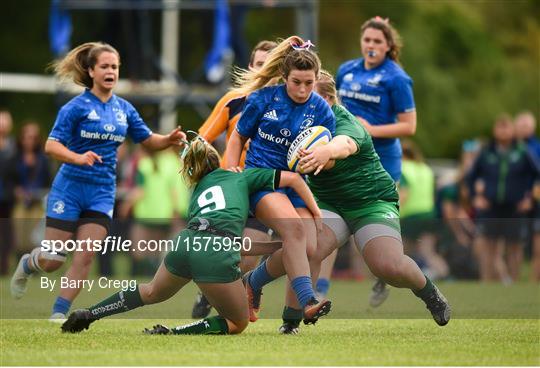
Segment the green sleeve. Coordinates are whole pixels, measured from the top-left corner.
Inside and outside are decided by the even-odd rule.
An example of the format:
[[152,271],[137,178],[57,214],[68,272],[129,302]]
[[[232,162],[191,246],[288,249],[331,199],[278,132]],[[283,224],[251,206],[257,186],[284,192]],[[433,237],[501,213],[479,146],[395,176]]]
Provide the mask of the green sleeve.
[[245,169],[242,173],[244,180],[246,180],[248,188],[250,194],[262,190],[274,190],[279,186],[280,170],[257,168],[253,168],[251,169]]
[[336,136],[340,135],[344,135],[350,137],[354,141],[358,148],[357,153],[362,151],[364,146],[369,140],[369,136],[364,127],[360,125],[360,124],[352,114],[342,106],[338,105],[334,105],[335,107],[334,112],[336,116]]

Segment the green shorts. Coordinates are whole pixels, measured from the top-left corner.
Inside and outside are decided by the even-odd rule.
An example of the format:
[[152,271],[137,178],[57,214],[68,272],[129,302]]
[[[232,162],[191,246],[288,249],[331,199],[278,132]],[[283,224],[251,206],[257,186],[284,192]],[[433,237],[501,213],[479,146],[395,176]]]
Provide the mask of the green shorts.
[[241,277],[241,273],[239,265],[240,261],[240,252],[236,250],[222,250],[224,247],[228,249],[232,241],[231,239],[213,235],[207,232],[190,230],[187,229],[180,232],[175,243],[179,246],[167,254],[164,260],[164,263],[168,271],[177,276],[190,279],[196,282],[211,283],[229,283],[237,280]]
[[317,202],[320,208],[340,215],[346,222],[350,232],[353,234],[366,225],[379,224],[388,226],[399,232],[401,231],[400,225],[399,210],[398,204],[394,202],[380,201],[375,201],[364,205],[360,207],[344,206],[331,205],[319,200]]

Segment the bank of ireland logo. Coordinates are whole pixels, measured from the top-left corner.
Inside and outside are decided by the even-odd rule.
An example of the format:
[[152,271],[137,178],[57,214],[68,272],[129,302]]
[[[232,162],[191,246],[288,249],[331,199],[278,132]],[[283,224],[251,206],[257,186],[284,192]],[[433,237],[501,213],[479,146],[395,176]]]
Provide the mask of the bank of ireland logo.
[[360,91],[361,87],[362,86],[358,83],[352,83],[350,88],[351,88],[352,91],[356,91],[354,92]]
[[112,124],[105,124],[104,126],[104,130],[107,132],[111,133],[115,131],[116,127]]
[[60,214],[64,213],[65,209],[65,204],[63,201],[59,200],[60,201],[56,201],[53,205],[53,207],[52,211],[58,214]]
[[280,131],[281,135],[283,135],[285,137],[290,137],[291,135],[291,131],[285,128],[282,128]]

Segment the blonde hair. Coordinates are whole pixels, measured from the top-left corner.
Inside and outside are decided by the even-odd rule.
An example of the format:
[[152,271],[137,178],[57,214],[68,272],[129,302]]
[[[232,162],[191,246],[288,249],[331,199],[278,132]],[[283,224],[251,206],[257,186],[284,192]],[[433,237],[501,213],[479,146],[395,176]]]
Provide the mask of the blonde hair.
[[283,40],[269,53],[265,62],[261,69],[257,71],[252,71],[238,68],[234,70],[233,74],[236,87],[232,90],[244,95],[247,95],[254,91],[269,85],[276,83],[276,79],[283,77],[287,78],[291,70],[295,69],[300,70],[313,70],[317,79],[321,68],[321,63],[316,53],[307,48],[303,49],[295,49],[292,45],[300,46],[305,43],[303,39],[297,36],[292,36]]
[[100,42],[89,42],[78,46],[72,50],[62,59],[51,63],[49,67],[53,69],[56,75],[62,79],[72,79],[74,83],[91,89],[93,86],[93,80],[90,75],[88,69],[95,67],[98,57],[104,52],[110,52],[116,54],[116,55],[120,64],[120,56],[118,52],[115,48],[108,44]]
[[329,72],[325,70],[321,70],[319,78],[316,83],[316,91],[323,97],[327,98],[334,104],[339,103],[337,94],[336,85],[335,81],[333,77]]
[[199,138],[195,138],[189,145],[187,152],[183,160],[183,165],[180,171],[189,187],[194,186],[207,174],[220,167],[220,156],[216,149],[213,146]]
[[392,60],[398,63],[400,63],[399,59],[400,51],[403,45],[402,40],[399,34],[395,28],[391,25],[389,19],[387,18],[384,19],[378,16],[368,20],[363,24],[361,28],[360,37],[362,37],[366,29],[371,28],[379,30],[383,33],[386,40],[388,44],[390,49],[387,53],[387,56]]

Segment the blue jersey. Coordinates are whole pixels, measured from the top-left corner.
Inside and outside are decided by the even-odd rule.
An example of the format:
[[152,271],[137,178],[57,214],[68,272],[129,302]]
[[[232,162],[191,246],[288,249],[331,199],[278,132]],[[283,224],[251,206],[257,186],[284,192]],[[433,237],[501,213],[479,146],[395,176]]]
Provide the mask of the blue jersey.
[[311,126],[325,126],[334,136],[335,130],[335,118],[329,106],[320,95],[313,92],[305,103],[296,103],[288,96],[285,85],[279,85],[264,88],[250,94],[247,100],[241,117],[237,124],[236,129],[240,135],[251,139],[245,162],[247,167],[271,168],[285,170],[289,170],[287,163],[287,153],[290,146],[299,133]]
[[[364,119],[373,125],[383,125],[397,122],[397,114],[414,111],[415,106],[411,79],[397,63],[388,58],[378,67],[368,70],[364,67],[364,58],[347,61],[339,67],[336,77],[336,85],[341,102],[351,113]],[[394,161],[400,164],[401,158],[401,146],[398,138],[373,138],[374,147],[387,171],[391,171],[386,167]]]
[[73,152],[81,154],[91,150],[102,157],[102,164],[96,161],[93,166],[83,166],[66,163],[62,165],[59,171],[64,177],[90,183],[115,185],[116,177],[117,147],[124,141],[127,134],[136,144],[148,138],[152,133],[131,104],[125,100],[114,95],[105,104],[87,89],[85,92],[75,97],[62,107],[58,115],[52,130],[49,135],[49,139],[60,142]]

